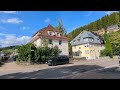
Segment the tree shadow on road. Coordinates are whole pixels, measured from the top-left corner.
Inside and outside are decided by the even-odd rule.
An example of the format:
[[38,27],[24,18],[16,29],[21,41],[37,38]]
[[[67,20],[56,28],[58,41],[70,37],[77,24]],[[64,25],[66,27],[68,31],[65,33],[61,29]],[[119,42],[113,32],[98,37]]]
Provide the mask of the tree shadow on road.
[[62,78],[62,76],[65,80],[65,77],[70,76],[71,76],[69,79],[76,74],[82,73],[87,71],[96,69],[100,68],[104,68],[103,67],[95,65],[73,65],[75,66],[71,66],[63,67],[65,66],[61,67],[57,67],[53,66],[53,68],[50,68],[36,71],[23,73],[22,72],[10,74],[0,76],[0,79],[53,79]]

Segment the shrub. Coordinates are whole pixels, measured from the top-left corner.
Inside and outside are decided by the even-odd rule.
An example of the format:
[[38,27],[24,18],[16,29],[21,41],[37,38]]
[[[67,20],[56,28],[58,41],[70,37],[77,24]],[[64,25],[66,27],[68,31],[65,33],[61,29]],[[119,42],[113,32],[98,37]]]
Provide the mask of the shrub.
[[54,48],[50,48],[46,46],[45,47],[41,47],[37,48],[33,45],[35,44],[25,44],[27,45],[23,45],[19,47],[18,48],[18,58],[17,62],[23,61],[28,62],[33,64],[36,63],[47,62],[48,58],[52,56],[56,56],[59,55],[60,51],[58,47],[56,45]]
[[100,55],[101,57],[108,56],[111,58],[113,58],[113,56],[111,52],[111,50],[103,49],[105,50],[101,50],[100,53]]

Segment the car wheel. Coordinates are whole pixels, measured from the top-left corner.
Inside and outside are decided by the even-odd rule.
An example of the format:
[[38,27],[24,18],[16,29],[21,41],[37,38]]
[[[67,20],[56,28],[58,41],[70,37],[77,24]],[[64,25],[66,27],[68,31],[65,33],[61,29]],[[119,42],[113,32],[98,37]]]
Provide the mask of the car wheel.
[[52,63],[52,66],[54,66],[54,63]]
[[54,66],[56,66],[56,63],[54,63]]
[[56,63],[52,63],[52,66],[56,66]]

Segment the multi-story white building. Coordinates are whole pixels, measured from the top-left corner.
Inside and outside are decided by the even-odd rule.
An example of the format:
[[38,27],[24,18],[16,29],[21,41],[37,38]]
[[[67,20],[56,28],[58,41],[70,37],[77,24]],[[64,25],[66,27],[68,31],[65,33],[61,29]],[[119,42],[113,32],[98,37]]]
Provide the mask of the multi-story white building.
[[38,47],[43,47],[44,44],[43,43],[44,38],[48,43],[48,47],[52,47],[51,48],[57,45],[58,47],[61,51],[61,53],[59,54],[64,55],[69,55],[68,42],[68,38],[62,35],[59,31],[60,30],[58,30],[49,24],[48,26],[36,32],[33,36],[31,42],[35,44],[37,48]]

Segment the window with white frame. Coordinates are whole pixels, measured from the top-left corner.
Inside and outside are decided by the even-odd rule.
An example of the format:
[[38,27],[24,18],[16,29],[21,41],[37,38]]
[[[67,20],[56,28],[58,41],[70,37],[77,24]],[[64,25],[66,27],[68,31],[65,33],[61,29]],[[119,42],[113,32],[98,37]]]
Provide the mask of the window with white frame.
[[89,47],[92,47],[92,45],[89,45]]
[[89,44],[87,44],[87,47],[89,47]]
[[84,42],[86,42],[86,39],[83,39]]
[[50,35],[54,34],[50,31],[49,34]]
[[90,54],[93,54],[94,52],[94,50],[90,50]]
[[62,41],[60,39],[59,41],[59,45],[62,45]]
[[85,44],[85,47],[90,47],[90,45],[89,44]]
[[49,40],[49,44],[52,44],[52,40],[50,38]]
[[93,42],[93,39],[91,38],[88,39],[90,40],[88,41]]
[[57,36],[59,36],[59,33],[57,31]]

